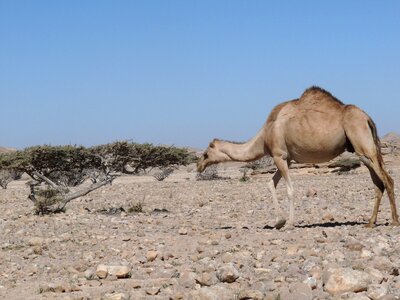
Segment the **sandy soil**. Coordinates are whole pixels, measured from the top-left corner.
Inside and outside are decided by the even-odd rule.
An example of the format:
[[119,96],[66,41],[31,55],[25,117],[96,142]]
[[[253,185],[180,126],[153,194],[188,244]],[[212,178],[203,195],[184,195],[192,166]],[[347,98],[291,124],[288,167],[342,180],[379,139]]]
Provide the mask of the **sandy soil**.
[[[33,205],[27,198],[28,190],[23,181],[12,182],[7,190],[0,190],[0,299],[400,299],[400,229],[389,226],[391,219],[387,196],[383,199],[377,227],[371,229],[363,228],[372,213],[374,192],[367,170],[363,167],[349,174],[339,175],[312,169],[293,170],[292,174],[296,198],[296,217],[295,228],[291,230],[277,230],[270,227],[274,224],[275,216],[271,197],[266,184],[272,174],[253,176],[246,183],[239,180],[241,174],[236,166],[221,166],[220,174],[231,178],[226,180],[196,181],[194,165],[179,169],[162,183],[149,176],[117,178],[111,186],[106,186],[70,203],[65,213],[48,216],[33,215]],[[285,184],[278,185],[278,196],[285,211],[287,206]],[[350,276],[360,281],[358,287],[345,288],[347,271],[352,272]],[[388,166],[397,186],[400,181],[400,167],[392,164]],[[140,203],[144,212],[131,211]],[[110,266],[119,266],[119,271],[111,271]],[[400,197],[396,188],[396,199]]]

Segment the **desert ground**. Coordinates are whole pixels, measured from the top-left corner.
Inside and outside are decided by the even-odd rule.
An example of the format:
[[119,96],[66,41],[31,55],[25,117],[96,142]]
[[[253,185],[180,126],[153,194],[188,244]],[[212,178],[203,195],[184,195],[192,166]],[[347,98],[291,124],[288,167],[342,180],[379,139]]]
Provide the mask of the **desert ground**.
[[[254,175],[244,182],[238,164],[225,164],[218,167],[219,175],[227,178],[220,180],[203,181],[196,180],[195,164],[182,167],[160,183],[152,175],[119,177],[113,183],[69,203],[65,213],[40,216],[33,214],[33,204],[26,198],[29,192],[24,179],[10,183],[8,189],[0,191],[0,299],[278,299],[387,299],[400,299],[400,228],[390,226],[391,218],[388,197],[384,194],[376,228],[364,228],[372,213],[374,200],[374,189],[368,171],[364,166],[343,174],[322,168],[304,168],[291,170],[296,197],[294,230],[274,230],[275,213],[267,183],[273,174]],[[400,172],[399,157],[385,156],[387,167],[395,182],[396,199],[400,199]],[[282,180],[277,190],[282,208],[288,214],[288,204],[285,185]]]

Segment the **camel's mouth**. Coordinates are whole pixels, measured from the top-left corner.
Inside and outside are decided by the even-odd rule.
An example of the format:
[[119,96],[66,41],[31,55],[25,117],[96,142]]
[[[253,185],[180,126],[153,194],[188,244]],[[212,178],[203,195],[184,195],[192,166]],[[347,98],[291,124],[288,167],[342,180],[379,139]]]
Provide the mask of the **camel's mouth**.
[[204,170],[205,169],[202,165],[198,164],[197,167],[197,171],[198,173],[202,173]]
[[202,173],[205,169],[205,167],[204,160],[202,159],[200,159],[197,164],[197,171],[198,173]]

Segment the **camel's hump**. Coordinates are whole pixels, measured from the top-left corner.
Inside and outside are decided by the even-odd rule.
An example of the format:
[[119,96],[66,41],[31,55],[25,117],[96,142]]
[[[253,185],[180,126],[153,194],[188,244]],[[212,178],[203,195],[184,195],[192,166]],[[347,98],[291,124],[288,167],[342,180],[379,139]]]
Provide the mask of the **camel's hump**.
[[319,100],[327,100],[334,101],[342,105],[344,105],[344,103],[335,97],[329,92],[324,89],[317,86],[312,86],[304,91],[299,100],[303,102],[307,102],[311,100],[314,102],[314,101]]

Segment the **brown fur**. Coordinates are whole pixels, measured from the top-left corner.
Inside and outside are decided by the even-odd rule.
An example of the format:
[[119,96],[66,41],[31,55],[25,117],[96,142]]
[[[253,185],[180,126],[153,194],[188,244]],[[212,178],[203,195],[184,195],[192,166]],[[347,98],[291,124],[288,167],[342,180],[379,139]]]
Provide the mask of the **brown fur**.
[[[245,143],[240,144],[214,139],[198,163],[198,171],[202,172],[208,165],[228,161],[252,161],[267,155],[272,156],[278,170],[269,184],[276,210],[280,212],[278,205],[275,189],[281,177],[285,179],[290,200],[289,226],[293,224],[294,210],[293,189],[289,173],[289,165],[292,160],[305,163],[316,163],[329,161],[347,150],[355,152],[369,169],[376,191],[376,199],[373,213],[368,226],[375,225],[382,194],[386,188],[388,194],[392,211],[393,225],[399,225],[397,211],[394,196],[394,188],[392,179],[385,169],[380,149],[380,144],[375,124],[367,114],[354,105],[346,105],[324,89],[315,86],[306,90],[300,98],[279,104],[272,110],[264,125],[257,135]],[[282,218],[278,223],[283,224]]]

